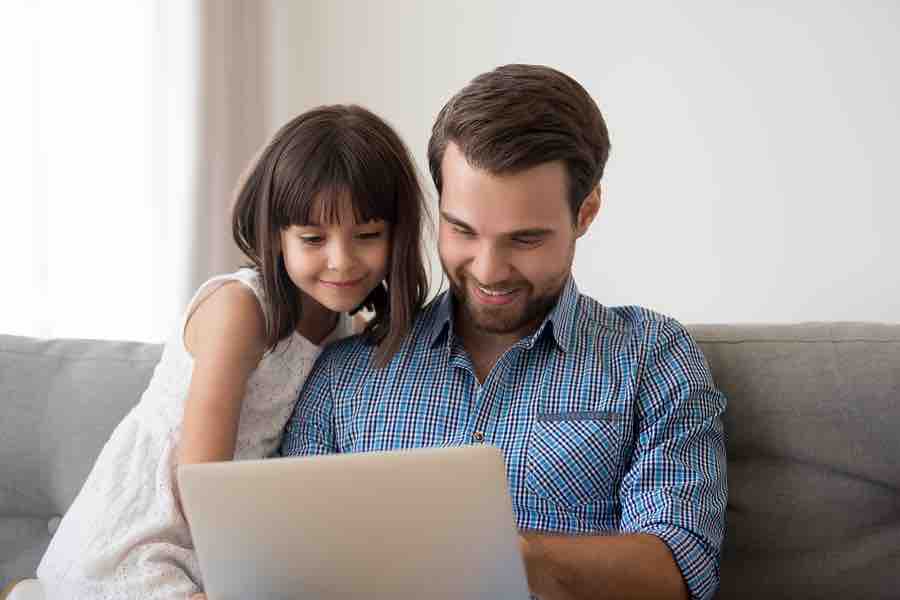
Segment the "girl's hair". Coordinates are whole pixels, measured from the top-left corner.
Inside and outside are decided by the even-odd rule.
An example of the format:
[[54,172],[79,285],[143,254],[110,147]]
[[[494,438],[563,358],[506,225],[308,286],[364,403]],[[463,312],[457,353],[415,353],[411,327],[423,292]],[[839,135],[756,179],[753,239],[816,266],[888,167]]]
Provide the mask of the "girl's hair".
[[286,272],[280,249],[280,231],[292,225],[306,225],[318,217],[329,223],[339,221],[342,195],[349,195],[356,221],[384,220],[391,225],[391,246],[385,282],[374,289],[361,305],[376,313],[363,332],[366,342],[377,346],[375,364],[383,367],[400,347],[427,295],[428,283],[422,254],[421,231],[427,210],[414,163],[405,145],[389,125],[370,111],[358,106],[333,105],[320,107],[301,114],[281,128],[250,166],[239,186],[233,213],[232,227],[234,240],[260,274],[263,285],[269,350],[295,330],[301,317],[298,291]]

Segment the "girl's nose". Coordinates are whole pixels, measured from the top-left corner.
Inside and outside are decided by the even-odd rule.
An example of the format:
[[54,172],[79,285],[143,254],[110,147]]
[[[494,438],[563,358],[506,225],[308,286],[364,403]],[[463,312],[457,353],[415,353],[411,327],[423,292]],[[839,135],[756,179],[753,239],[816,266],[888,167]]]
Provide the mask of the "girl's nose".
[[353,265],[354,261],[352,250],[344,241],[336,241],[329,249],[327,260],[327,266],[329,270],[340,272],[347,271]]

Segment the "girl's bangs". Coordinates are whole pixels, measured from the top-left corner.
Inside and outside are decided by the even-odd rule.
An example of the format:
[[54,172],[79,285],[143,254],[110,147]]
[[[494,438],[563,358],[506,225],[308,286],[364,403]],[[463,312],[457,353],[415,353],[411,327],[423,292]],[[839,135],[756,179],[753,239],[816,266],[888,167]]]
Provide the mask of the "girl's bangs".
[[371,167],[379,163],[360,158],[341,156],[342,152],[319,152],[328,157],[324,160],[310,160],[305,171],[313,177],[305,177],[298,169],[298,177],[287,186],[281,222],[286,225],[298,225],[302,226],[332,224],[340,224],[350,213],[356,225],[377,220],[396,222],[396,199],[397,191],[386,176],[385,170]]

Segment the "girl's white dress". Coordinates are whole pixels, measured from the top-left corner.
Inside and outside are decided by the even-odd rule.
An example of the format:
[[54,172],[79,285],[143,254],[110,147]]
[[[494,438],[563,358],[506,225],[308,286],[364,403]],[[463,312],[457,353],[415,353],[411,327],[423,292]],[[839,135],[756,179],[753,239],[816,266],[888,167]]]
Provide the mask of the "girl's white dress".
[[[192,300],[179,327],[164,348],[163,355],[142,398],[117,427],[102,450],[84,486],[60,523],[36,572],[48,599],[181,600],[202,589],[201,576],[188,528],[176,497],[175,468],[182,418],[193,362],[183,343],[183,328],[198,301],[229,281],[237,281],[247,286],[262,300],[262,292],[258,274],[249,268],[214,278],[202,285]],[[278,448],[282,431],[291,414],[299,391],[321,349],[296,333],[265,355],[249,379],[241,413],[234,459],[268,458]],[[347,315],[342,315],[335,330],[324,343],[349,335],[351,322]]]

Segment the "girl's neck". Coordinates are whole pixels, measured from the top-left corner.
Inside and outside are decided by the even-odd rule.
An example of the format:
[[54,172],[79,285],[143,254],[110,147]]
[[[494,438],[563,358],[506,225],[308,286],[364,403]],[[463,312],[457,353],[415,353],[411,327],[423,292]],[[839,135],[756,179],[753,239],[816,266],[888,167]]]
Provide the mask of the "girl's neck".
[[328,309],[307,295],[300,292],[301,317],[296,329],[298,333],[315,345],[321,345],[322,341],[334,330],[338,322],[339,314]]

